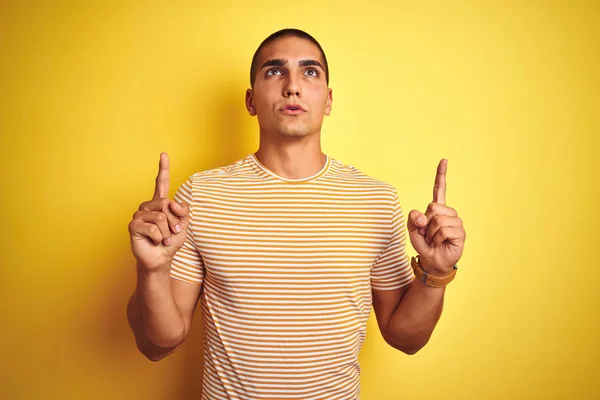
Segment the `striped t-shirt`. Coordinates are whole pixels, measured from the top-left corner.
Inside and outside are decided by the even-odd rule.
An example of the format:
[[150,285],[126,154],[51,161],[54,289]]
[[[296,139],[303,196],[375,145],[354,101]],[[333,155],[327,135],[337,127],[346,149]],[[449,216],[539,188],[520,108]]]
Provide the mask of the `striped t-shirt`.
[[366,325],[372,306],[372,290],[393,290],[408,284],[414,277],[406,251],[405,221],[395,188],[329,156],[321,172],[304,179],[288,179],[277,175],[261,164],[253,153],[233,164],[193,174],[178,188],[175,201],[186,201],[190,206],[190,226],[186,241],[173,259],[170,277],[202,286],[201,305],[204,333],[204,367],[202,399],[358,399],[360,390],[358,355],[366,336]]

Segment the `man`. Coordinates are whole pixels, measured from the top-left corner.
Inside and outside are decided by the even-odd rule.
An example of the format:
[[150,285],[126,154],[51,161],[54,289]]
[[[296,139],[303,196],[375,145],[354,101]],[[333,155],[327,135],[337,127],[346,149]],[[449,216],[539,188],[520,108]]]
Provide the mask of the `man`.
[[373,305],[381,332],[387,343],[407,354],[413,354],[426,344],[441,314],[445,285],[455,276],[455,265],[462,253],[466,233],[455,210],[445,205],[446,159],[439,162],[432,201],[424,215],[414,209],[407,220],[409,237],[420,258],[410,264],[405,249],[404,217],[395,188],[322,153],[320,143],[322,119],[331,112],[332,91],[328,86],[328,67],[325,55],[317,41],[305,32],[289,29],[274,33],[259,46],[251,65],[251,87],[245,95],[248,113],[259,118],[260,144],[258,151],[228,166],[192,174],[179,188],[173,201],[168,199],[170,162],[166,153],[161,154],[154,199],[141,204],[129,226],[132,250],[137,259],[137,286],[128,306],[128,316],[139,350],[154,362],[179,349],[189,332],[196,305],[200,297],[203,317],[205,368],[202,399],[357,399],[360,391],[358,355],[366,336],[366,323]]

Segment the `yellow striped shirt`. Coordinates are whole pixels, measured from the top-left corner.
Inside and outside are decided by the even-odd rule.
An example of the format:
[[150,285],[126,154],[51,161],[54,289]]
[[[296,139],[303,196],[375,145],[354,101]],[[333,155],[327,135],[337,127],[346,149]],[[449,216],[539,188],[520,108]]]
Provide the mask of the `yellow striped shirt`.
[[358,399],[360,390],[358,355],[366,336],[366,323],[372,307],[372,290],[393,290],[408,284],[414,277],[406,251],[405,221],[395,188],[329,156],[321,172],[304,179],[287,179],[277,175],[261,164],[253,153],[233,164],[193,174],[178,189],[174,200],[190,203],[190,226],[186,241],[173,259],[170,277],[203,286],[201,294],[205,358],[202,399]]

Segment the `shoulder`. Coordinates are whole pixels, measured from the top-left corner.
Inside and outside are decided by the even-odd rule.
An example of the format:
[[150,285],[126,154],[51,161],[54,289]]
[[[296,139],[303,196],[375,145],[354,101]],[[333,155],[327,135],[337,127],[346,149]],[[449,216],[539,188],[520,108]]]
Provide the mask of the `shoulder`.
[[205,170],[194,173],[188,178],[188,185],[194,188],[222,183],[225,181],[229,181],[243,179],[251,179],[254,174],[250,162],[249,155],[230,164]]
[[364,172],[353,165],[343,163],[342,161],[333,158],[330,172],[330,176],[340,181],[360,188],[361,189],[376,193],[379,195],[391,198],[397,197],[396,187],[390,183],[374,177]]

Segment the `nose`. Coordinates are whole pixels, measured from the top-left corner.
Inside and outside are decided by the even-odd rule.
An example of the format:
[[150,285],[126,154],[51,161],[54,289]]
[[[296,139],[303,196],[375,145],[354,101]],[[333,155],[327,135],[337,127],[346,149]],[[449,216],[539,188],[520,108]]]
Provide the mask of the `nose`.
[[294,74],[289,74],[283,88],[283,96],[286,97],[294,96],[299,97],[301,96],[301,89],[300,84],[298,78],[295,77]]

